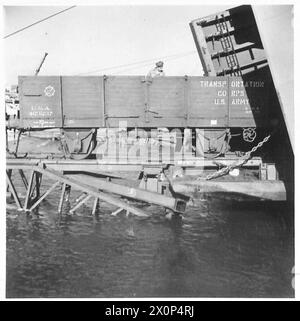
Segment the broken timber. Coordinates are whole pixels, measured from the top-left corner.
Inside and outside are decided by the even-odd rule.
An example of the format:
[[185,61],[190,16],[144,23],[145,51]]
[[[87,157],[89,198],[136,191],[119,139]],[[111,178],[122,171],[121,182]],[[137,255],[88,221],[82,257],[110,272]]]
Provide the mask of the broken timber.
[[[26,211],[31,211],[38,207],[45,198],[59,186],[62,186],[60,198],[58,206],[58,213],[62,212],[64,201],[69,194],[72,187],[83,192],[77,199],[77,203],[70,209],[70,213],[74,213],[80,206],[87,202],[90,198],[94,198],[92,213],[94,216],[99,206],[99,199],[119,208],[113,212],[113,216],[124,210],[125,210],[128,216],[129,213],[142,217],[146,217],[150,216],[147,212],[128,203],[120,197],[132,198],[136,200],[142,201],[166,207],[176,212],[183,212],[185,209],[185,201],[157,193],[144,190],[137,188],[131,188],[123,185],[117,184],[88,175],[68,175],[52,169],[48,169],[44,163],[35,164],[30,166],[22,166],[22,160],[20,164],[7,162],[7,171],[6,171],[8,187],[19,209]],[[26,191],[26,195],[23,207],[12,180],[12,169],[18,169]],[[51,187],[42,195],[40,195],[40,188],[43,175],[54,181]],[[28,182],[23,172],[23,169],[31,169],[30,177]],[[110,195],[115,193],[117,196]]]

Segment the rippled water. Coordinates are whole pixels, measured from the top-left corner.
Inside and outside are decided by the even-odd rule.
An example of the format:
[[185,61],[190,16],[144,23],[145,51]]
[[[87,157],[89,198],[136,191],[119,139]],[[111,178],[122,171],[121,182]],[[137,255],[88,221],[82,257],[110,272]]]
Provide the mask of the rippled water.
[[60,219],[56,213],[59,192],[59,188],[39,207],[39,215],[29,215],[16,211],[12,205],[7,205],[7,297],[103,297],[108,298],[131,297],[294,297],[291,271],[294,265],[293,222],[292,214],[283,206],[273,206],[269,204],[245,204],[219,201],[211,199],[207,200],[198,208],[190,208],[182,219],[166,220],[161,209],[153,207],[146,209],[154,214],[149,220],[123,216],[115,217],[109,215],[113,209],[102,203],[99,217],[90,217],[90,211],[86,208],[74,215],[63,215]]

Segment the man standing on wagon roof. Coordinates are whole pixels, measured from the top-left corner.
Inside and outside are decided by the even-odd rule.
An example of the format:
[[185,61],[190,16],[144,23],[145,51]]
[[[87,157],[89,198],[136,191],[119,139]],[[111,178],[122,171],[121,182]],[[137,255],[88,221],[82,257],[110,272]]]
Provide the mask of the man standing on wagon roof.
[[147,77],[152,77],[150,78],[159,77],[165,76],[165,74],[163,70],[163,65],[164,65],[163,61],[158,61],[156,64],[155,68],[149,71],[149,74],[148,72]]

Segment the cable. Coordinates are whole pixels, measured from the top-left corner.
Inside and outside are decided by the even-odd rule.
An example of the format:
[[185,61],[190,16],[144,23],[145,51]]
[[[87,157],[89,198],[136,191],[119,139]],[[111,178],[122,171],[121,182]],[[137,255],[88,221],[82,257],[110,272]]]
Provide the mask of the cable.
[[[129,71],[141,68],[152,65],[154,60],[152,60],[151,63],[143,64],[139,66],[137,66],[130,68],[122,69],[118,71],[113,72],[112,75],[119,73],[123,73]],[[163,59],[166,61],[175,60],[183,58],[186,56],[193,54],[197,54],[197,52],[191,52],[189,53],[179,55],[181,56],[174,57],[167,59]]]
[[2,39],[5,39],[22,31],[24,31],[24,30],[29,28],[35,25],[51,18],[64,12],[74,8],[75,6],[76,8],[75,4],[74,6],[72,6],[56,13],[49,16],[33,23],[14,32],[3,37],[5,38]]
[[131,66],[140,64],[144,64],[148,62],[152,62],[159,59],[163,59],[168,60],[165,58],[170,58],[195,53],[195,51],[191,51],[187,52],[171,55],[155,58],[150,59],[136,62],[132,63],[119,65],[100,69],[92,70],[92,71],[75,74],[76,76],[79,75],[83,75],[92,73],[105,71],[108,70]]
[[143,64],[143,65],[148,62],[152,62],[159,59],[165,59],[169,57],[174,57],[195,53],[195,51],[191,51],[187,52],[178,54],[171,55],[155,58],[150,59],[136,62],[127,64],[120,65],[104,68],[82,73],[76,74],[77,75],[82,75],[97,72],[109,70],[119,68],[126,67],[134,65]]

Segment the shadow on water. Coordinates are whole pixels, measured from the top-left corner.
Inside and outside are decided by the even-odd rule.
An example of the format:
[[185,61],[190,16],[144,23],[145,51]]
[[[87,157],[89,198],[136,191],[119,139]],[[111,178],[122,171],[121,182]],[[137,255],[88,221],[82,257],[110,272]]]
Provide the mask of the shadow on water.
[[84,208],[80,213],[58,217],[53,207],[47,202],[41,205],[38,213],[29,216],[10,207],[7,210],[7,297],[157,297],[293,297],[294,293],[291,283],[293,275],[291,273],[294,263],[293,222],[292,211],[283,204],[279,205],[258,203],[245,204],[221,201],[211,199],[202,202],[201,207],[191,207],[182,218],[167,220],[159,208],[151,207],[147,208],[153,215],[151,219],[140,219],[123,215],[111,217],[112,210],[108,205],[100,204],[101,214],[95,217],[90,216],[90,209]]

